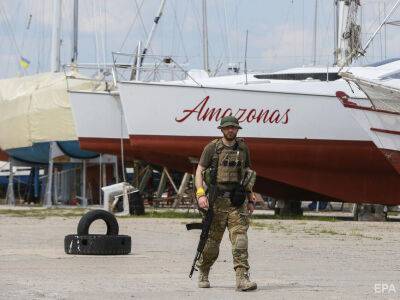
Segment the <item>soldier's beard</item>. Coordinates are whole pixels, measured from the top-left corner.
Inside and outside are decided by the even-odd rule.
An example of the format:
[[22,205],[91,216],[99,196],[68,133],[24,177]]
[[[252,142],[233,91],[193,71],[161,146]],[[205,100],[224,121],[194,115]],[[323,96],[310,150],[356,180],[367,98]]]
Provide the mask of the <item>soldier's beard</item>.
[[229,133],[223,133],[225,139],[230,142],[234,140],[235,140],[236,136],[236,134],[231,132],[227,132]]

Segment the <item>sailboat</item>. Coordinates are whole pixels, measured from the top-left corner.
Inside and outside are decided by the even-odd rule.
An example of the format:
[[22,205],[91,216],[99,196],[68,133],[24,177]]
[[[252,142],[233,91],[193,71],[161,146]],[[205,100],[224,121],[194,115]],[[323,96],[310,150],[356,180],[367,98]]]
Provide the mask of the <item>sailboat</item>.
[[[342,89],[362,104],[368,101],[363,93],[350,87],[337,73],[337,69],[330,72],[304,68],[278,74],[246,74],[222,78],[191,78],[185,81],[165,82],[142,82],[118,80],[118,87],[129,135],[131,146],[139,150],[138,158],[152,162],[155,150],[162,157],[173,157],[175,161],[166,165],[185,172],[191,170],[191,162],[198,158],[207,142],[220,135],[217,129],[219,120],[226,115],[235,115],[244,127],[240,134],[250,147],[254,167],[258,175],[257,191],[279,198],[290,199],[336,200],[345,202],[396,205],[400,203],[400,176],[375,146],[370,137],[337,101],[336,92]],[[352,16],[360,1],[339,1],[341,6]],[[348,56],[354,46],[347,40],[340,53],[345,63],[349,63]],[[390,64],[376,67],[375,71],[381,71],[394,65]],[[354,23],[349,22],[346,29],[355,31]],[[355,37],[350,34],[351,41],[356,41]],[[339,31],[339,36],[344,38],[343,32]]]

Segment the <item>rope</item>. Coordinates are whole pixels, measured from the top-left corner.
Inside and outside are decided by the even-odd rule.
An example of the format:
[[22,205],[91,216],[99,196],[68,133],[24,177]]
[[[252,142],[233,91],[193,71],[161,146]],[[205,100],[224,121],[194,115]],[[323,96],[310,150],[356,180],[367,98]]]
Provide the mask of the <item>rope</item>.
[[144,23],[141,13],[140,9],[138,5],[137,0],[135,0],[135,4],[138,11],[138,16],[144,31],[146,37],[147,35],[148,37],[148,33],[144,24]]
[[[182,28],[183,24],[185,24],[187,16],[187,12],[189,3],[187,0],[185,3],[185,7],[183,10],[183,19],[180,23],[179,21],[177,13],[177,7],[176,1],[174,1],[171,6],[172,6],[173,15],[174,19],[175,27],[183,52],[186,62],[188,61],[188,56],[184,41]],[[178,53],[180,47],[178,46],[176,53]],[[172,49],[170,53],[175,53]],[[174,29],[174,33],[175,35],[175,31]]]
[[[202,27],[199,23],[199,21],[201,18],[201,17],[195,6],[196,5],[192,5],[193,9],[192,9],[197,30],[198,30],[198,36],[201,37],[202,35]],[[198,49],[202,49],[201,44],[198,48]],[[197,56],[200,57],[202,57],[202,55]],[[197,0],[196,1],[197,3]]]
[[138,16],[139,12],[143,6],[144,0],[142,0],[141,4],[140,4],[139,8],[136,12],[136,14],[128,30],[127,34],[126,34],[122,43],[120,47],[119,52],[121,52],[130,34],[136,23]]

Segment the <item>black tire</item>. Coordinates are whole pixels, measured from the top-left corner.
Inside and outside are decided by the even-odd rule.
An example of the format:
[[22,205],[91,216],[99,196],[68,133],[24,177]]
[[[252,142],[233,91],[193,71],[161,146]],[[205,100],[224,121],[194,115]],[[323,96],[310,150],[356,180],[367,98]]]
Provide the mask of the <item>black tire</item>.
[[66,235],[64,241],[64,245],[65,253],[69,254],[82,255],[125,255],[131,253],[131,237],[126,235]]
[[89,211],[89,212],[84,215],[83,215],[78,224],[77,230],[77,234],[80,235],[89,235],[89,228],[92,223],[96,220],[101,219],[106,223],[107,229],[107,235],[118,235],[119,231],[119,226],[117,220],[113,214],[109,212],[104,210],[99,209],[97,210]]

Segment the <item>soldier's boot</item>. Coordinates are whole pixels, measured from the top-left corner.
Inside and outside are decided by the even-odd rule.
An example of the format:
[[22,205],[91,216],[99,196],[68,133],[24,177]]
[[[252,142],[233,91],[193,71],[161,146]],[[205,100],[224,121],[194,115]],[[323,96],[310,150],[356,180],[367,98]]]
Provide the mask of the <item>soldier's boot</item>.
[[208,277],[210,269],[206,270],[199,269],[198,286],[200,288],[210,288],[210,283]]
[[246,291],[253,290],[257,289],[257,285],[255,282],[251,282],[247,271],[245,268],[237,268],[236,271],[236,290],[239,291]]

